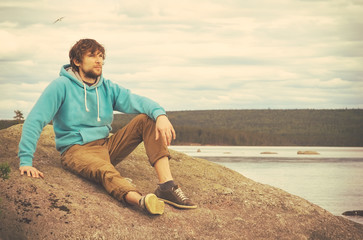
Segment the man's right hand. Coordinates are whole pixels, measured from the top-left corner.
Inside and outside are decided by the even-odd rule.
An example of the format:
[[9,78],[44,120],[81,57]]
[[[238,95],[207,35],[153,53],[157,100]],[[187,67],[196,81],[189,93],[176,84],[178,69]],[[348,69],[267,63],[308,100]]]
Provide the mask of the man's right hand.
[[21,175],[24,175],[24,173],[27,173],[27,176],[37,178],[42,177],[40,178],[44,178],[44,174],[35,168],[31,166],[21,166],[19,169],[21,173]]

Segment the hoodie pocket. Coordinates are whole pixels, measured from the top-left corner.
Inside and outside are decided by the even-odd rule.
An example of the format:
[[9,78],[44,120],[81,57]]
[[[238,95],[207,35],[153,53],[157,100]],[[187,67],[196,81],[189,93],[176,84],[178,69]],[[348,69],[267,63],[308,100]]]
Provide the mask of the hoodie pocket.
[[105,138],[109,135],[109,128],[106,126],[101,126],[99,127],[94,127],[84,128],[80,130],[79,131],[82,137],[83,142],[84,144],[97,140]]

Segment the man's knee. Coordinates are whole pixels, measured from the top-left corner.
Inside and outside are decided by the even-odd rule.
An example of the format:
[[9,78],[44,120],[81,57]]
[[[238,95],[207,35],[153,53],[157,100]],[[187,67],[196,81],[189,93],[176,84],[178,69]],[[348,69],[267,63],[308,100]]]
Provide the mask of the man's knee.
[[88,179],[104,184],[105,181],[111,179],[116,176],[120,174],[119,173],[114,167],[112,164],[104,162],[105,161],[93,161],[86,165],[79,171],[80,175]]
[[142,122],[148,122],[146,121],[151,120],[150,117],[145,114],[140,114],[136,116],[133,120],[133,121]]
[[140,126],[141,128],[142,129],[146,127],[147,128],[153,128],[155,125],[155,121],[148,116],[149,115],[143,114],[138,114],[130,123],[130,124],[136,126]]

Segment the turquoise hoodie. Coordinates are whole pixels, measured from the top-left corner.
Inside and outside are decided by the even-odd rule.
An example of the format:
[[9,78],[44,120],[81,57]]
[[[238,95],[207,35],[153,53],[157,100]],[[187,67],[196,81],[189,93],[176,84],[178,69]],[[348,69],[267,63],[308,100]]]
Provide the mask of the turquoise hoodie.
[[70,65],[64,65],[61,69],[60,76],[49,84],[40,97],[32,109],[23,125],[22,136],[19,145],[19,150],[20,166],[32,166],[32,159],[42,130],[52,119],[55,135],[56,149],[62,153],[74,144],[78,144],[82,145],[92,141],[108,137],[111,128],[111,124],[113,120],[113,110],[125,113],[144,113],[155,120],[160,115],[166,115],[165,110],[157,103],[147,98],[132,93],[126,89],[105,79],[101,76],[96,84],[89,86],[78,80],[76,76],[70,69]]

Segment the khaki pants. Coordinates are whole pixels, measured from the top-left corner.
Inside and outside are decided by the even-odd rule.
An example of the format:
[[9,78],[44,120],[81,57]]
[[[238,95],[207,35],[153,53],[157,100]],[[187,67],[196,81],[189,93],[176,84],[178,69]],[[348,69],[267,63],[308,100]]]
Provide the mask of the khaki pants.
[[143,141],[146,149],[146,153],[152,166],[161,158],[166,156],[171,158],[167,148],[163,143],[161,139],[155,140],[155,122],[145,114],[140,114],[133,119],[130,123],[118,131],[110,137],[105,139],[101,139],[82,145],[74,145],[61,155],[61,159],[62,165],[67,169],[86,178],[94,181],[103,185],[107,192],[120,201],[124,201],[124,197],[128,192],[133,191],[140,192],[125,179],[120,174],[115,168],[115,165],[122,161],[128,155]]

